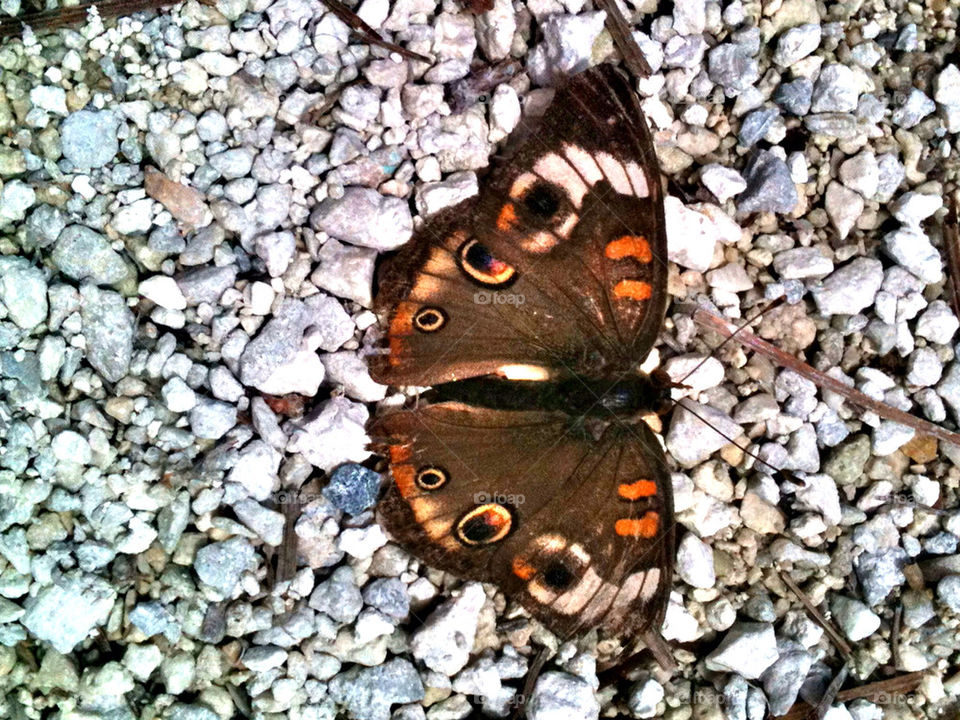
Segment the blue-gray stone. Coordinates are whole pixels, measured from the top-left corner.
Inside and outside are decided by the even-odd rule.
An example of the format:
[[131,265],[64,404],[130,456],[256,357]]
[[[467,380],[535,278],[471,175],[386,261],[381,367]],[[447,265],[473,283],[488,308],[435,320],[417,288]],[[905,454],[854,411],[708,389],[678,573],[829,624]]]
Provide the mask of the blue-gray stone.
[[323,488],[322,493],[339,509],[351,515],[355,515],[373,506],[376,502],[381,480],[381,475],[358,464],[350,463],[338,467],[333,473],[327,486]]
[[809,111],[812,98],[813,84],[810,79],[804,77],[778,86],[773,96],[773,100],[782,107],[784,111],[799,116],[805,116]]
[[759,109],[750,113],[743,119],[738,136],[741,144],[747,147],[752,146],[765,135],[773,122],[780,114],[778,109],[769,107]]
[[798,203],[797,191],[786,163],[774,153],[765,150],[756,152],[750,159],[743,173],[743,177],[747,182],[747,188],[737,197],[737,210],[742,213],[758,212],[763,211],[782,213],[790,213]]
[[409,613],[409,597],[406,584],[396,578],[379,578],[370,582],[364,587],[362,595],[365,603],[375,608],[387,616],[398,619],[404,618]]

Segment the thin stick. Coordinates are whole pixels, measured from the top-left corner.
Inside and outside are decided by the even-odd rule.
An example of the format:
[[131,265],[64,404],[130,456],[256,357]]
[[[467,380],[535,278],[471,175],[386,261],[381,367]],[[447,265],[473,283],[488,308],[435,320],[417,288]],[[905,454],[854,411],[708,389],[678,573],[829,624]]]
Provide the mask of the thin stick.
[[339,19],[362,35],[367,43],[384,48],[390,51],[395,52],[408,59],[417,60],[428,63],[433,63],[432,59],[426,56],[407,49],[394,43],[387,41],[380,37],[376,30],[364,21],[354,12],[338,0],[321,0]]
[[814,621],[823,628],[826,633],[830,636],[831,640],[848,662],[852,660],[852,648],[833,625],[813,604],[807,596],[793,580],[785,573],[778,570],[777,574],[780,579],[796,596],[804,606]]
[[652,71],[642,52],[633,37],[628,23],[614,0],[597,0],[597,6],[605,12],[606,16],[605,25],[628,68],[637,78],[645,78],[651,75]]
[[943,230],[943,244],[945,248],[950,290],[949,300],[954,313],[958,317],[960,317],[960,217],[958,217],[958,204],[960,204],[960,191],[954,191],[948,195],[948,211]]
[[[898,694],[911,692],[918,687],[926,673],[922,671],[917,671],[841,691],[836,694],[836,702],[846,702],[862,698],[869,700],[894,694]],[[778,720],[801,720],[807,717],[812,709],[807,703],[799,702],[784,715],[780,716]]]
[[822,720],[835,701],[840,689],[848,677],[849,671],[849,666],[847,662],[840,669],[828,685],[823,695],[814,709],[814,713],[816,720]]
[[90,2],[71,7],[64,7],[46,11],[28,13],[13,17],[0,18],[0,38],[17,36],[22,33],[24,26],[28,26],[34,31],[47,31],[87,21],[89,9],[96,7],[101,18],[129,15],[140,11],[156,10],[176,4],[176,0],[109,0],[105,2]]
[[[884,418],[910,427],[920,432],[960,447],[960,435],[874,399],[790,355],[746,330],[737,333],[737,339],[741,344],[765,355],[782,366],[797,372],[821,387],[841,395],[857,405],[872,411]],[[725,336],[731,336],[737,331],[737,327],[703,308],[697,308],[692,317],[698,324],[716,331]]]

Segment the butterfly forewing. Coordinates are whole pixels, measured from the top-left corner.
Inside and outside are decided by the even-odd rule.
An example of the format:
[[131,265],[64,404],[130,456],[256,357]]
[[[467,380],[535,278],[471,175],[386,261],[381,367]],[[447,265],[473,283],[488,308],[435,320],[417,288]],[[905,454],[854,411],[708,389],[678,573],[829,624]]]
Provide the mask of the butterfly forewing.
[[429,385],[521,367],[597,376],[613,369],[627,370],[641,361],[654,341],[664,313],[666,241],[659,176],[648,130],[638,103],[624,78],[616,71],[601,65],[574,78],[561,87],[531,136],[509,162],[493,169],[478,196],[432,218],[382,271],[377,311],[388,319],[381,354],[371,357],[371,372],[379,382],[395,385]]

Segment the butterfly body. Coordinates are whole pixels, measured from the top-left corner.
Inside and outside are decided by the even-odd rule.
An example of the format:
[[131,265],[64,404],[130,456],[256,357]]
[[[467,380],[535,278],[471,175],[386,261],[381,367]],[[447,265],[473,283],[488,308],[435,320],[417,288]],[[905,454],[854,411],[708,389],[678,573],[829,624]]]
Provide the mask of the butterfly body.
[[428,564],[461,576],[495,583],[561,636],[596,627],[630,636],[660,625],[670,587],[674,539],[670,478],[660,442],[642,418],[662,405],[668,384],[639,370],[661,327],[666,301],[666,240],[659,173],[650,135],[635,95],[623,75],[604,65],[573,77],[559,88],[539,125],[513,156],[490,173],[477,196],[432,217],[382,270],[376,310],[384,320],[383,346],[370,359],[371,375],[382,384],[432,387],[413,408],[381,415],[369,427],[375,449],[388,459],[394,482],[378,509],[379,518],[397,541]]
[[579,376],[549,381],[515,380],[484,377],[443,384],[433,387],[434,394],[428,400],[468,403],[475,406],[499,410],[518,410],[533,409],[564,412],[573,418],[592,417],[608,418],[611,414],[626,419],[657,412],[668,396],[664,384],[644,373],[625,377],[621,373],[602,380]]

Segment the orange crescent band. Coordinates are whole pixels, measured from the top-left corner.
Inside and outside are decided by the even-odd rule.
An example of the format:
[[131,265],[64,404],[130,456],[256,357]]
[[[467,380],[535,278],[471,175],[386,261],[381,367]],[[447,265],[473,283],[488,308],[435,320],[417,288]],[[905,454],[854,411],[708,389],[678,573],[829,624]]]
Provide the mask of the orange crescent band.
[[649,263],[652,259],[652,252],[648,242],[644,237],[628,235],[619,238],[607,244],[605,251],[606,258],[617,260],[627,257],[632,257],[642,263]]
[[657,495],[657,487],[655,482],[646,479],[642,479],[631,483],[623,483],[618,486],[618,494],[621,498],[632,501]]
[[621,280],[613,287],[613,293],[616,298],[640,301],[649,299],[652,295],[652,288],[650,284],[646,282],[634,280]]
[[617,535],[625,537],[633,537],[649,539],[655,537],[659,527],[659,516],[657,512],[649,511],[641,518],[622,518],[617,520],[615,524],[615,531]]

